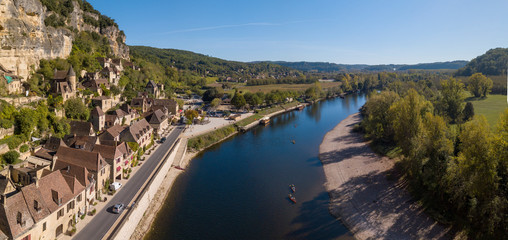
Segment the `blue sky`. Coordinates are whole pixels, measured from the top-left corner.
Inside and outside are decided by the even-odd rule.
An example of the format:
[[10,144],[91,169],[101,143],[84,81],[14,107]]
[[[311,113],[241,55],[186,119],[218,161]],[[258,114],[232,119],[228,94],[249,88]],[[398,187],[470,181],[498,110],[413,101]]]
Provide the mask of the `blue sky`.
[[127,44],[187,50],[225,59],[241,61],[275,60],[292,61],[318,61],[350,64],[361,63],[370,64],[401,63],[405,64],[457,60],[470,60],[494,47],[508,47],[508,0],[385,0],[316,0],[312,1],[262,0],[251,1],[239,0],[218,0],[214,1],[194,0],[167,1],[133,0],[89,0],[91,4],[102,13],[115,19],[127,36]]

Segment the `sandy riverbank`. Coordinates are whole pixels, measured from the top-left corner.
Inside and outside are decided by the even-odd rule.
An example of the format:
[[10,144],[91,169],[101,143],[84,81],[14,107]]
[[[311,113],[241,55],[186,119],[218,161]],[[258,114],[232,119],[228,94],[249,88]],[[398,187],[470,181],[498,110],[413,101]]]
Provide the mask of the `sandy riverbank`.
[[407,191],[401,187],[401,182],[387,180],[386,174],[394,168],[394,160],[374,154],[360,134],[352,132],[352,127],[362,119],[358,113],[350,116],[341,122],[332,130],[326,134],[321,144],[319,157],[322,163],[327,181],[325,187],[329,193],[330,199],[329,209],[332,215],[338,218],[347,226],[357,239],[448,239],[447,230],[425,214],[420,206],[415,203]]

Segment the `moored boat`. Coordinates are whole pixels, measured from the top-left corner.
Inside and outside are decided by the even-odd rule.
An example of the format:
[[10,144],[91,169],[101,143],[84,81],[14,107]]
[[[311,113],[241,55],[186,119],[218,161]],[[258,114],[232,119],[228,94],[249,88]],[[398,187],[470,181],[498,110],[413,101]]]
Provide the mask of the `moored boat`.
[[264,125],[268,125],[270,121],[270,118],[268,117],[264,117],[260,119],[260,124]]
[[295,193],[296,189],[294,184],[290,184],[289,186],[293,193],[294,191]]

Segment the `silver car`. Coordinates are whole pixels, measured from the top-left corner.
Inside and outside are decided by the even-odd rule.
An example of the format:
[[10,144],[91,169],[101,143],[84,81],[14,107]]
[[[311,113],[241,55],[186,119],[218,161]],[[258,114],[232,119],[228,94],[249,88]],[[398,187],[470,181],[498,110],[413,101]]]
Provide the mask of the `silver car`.
[[113,207],[112,211],[115,213],[120,214],[123,210],[125,207],[126,206],[122,203],[118,203],[120,204],[115,204]]

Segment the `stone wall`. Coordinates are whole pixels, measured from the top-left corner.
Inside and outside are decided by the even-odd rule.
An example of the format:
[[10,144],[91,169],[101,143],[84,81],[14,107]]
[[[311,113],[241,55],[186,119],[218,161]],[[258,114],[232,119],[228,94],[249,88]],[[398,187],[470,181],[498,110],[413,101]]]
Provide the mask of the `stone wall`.
[[0,128],[0,139],[2,139],[6,136],[15,134],[14,133],[14,126],[12,126],[12,127],[8,129]]

